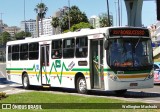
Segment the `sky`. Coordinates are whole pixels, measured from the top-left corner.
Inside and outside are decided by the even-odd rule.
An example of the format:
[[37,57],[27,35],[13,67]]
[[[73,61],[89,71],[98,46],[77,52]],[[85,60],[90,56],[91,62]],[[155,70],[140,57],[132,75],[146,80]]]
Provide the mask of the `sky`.
[[[38,3],[42,2],[45,3],[48,8],[48,10],[46,16],[47,17],[53,16],[55,12],[59,10],[59,8],[63,8],[63,6],[68,6],[68,0],[4,0],[0,0],[0,13],[3,13],[1,17],[0,15],[0,20],[2,17],[3,22],[9,26],[16,26],[20,27],[20,22],[25,20],[34,19],[36,18],[36,13],[34,10],[34,9]],[[99,15],[102,13],[106,13],[107,11],[107,5],[106,0],[69,0],[70,2],[70,6],[74,5],[78,6],[81,11],[86,13],[86,14],[88,18],[94,15],[98,16]],[[143,2],[142,15],[142,24],[144,24],[144,26],[148,26],[154,24],[156,21],[156,7],[155,0],[151,1],[145,1]],[[111,14],[113,14],[114,21],[114,25],[118,25],[118,23],[116,21],[116,12],[117,12],[116,7],[115,1],[118,1],[116,0],[109,0],[110,15]],[[126,8],[124,2],[124,0],[120,0],[122,4],[122,26],[127,25],[127,17]],[[24,6],[24,1],[25,1],[25,5]]]

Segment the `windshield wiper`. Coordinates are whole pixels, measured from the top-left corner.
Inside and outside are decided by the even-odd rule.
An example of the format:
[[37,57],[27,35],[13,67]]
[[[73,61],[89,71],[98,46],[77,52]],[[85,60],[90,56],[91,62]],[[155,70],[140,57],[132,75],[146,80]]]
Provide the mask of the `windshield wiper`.
[[135,46],[135,49],[139,43],[141,39],[141,36]]

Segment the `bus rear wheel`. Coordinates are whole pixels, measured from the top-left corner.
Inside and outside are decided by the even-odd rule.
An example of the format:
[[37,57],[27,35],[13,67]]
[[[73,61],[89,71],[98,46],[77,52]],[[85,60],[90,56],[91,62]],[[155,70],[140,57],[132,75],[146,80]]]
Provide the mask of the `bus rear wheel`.
[[29,79],[27,73],[25,73],[22,78],[22,82],[24,90],[25,89],[29,89],[30,88]]
[[77,89],[78,93],[82,94],[86,94],[87,92],[87,87],[86,82],[84,77],[79,77],[77,81]]

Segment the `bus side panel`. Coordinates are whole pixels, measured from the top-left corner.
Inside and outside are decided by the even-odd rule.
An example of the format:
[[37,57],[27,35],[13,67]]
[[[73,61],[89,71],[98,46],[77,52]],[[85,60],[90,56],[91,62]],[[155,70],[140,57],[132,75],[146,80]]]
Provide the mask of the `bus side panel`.
[[23,66],[26,67],[24,66],[28,67],[23,69],[26,69],[26,71],[28,75],[30,83],[30,85],[42,86],[41,85],[41,78],[40,69],[39,60],[36,60],[32,61],[34,60],[31,60],[27,61],[26,65]]
[[70,63],[70,59],[51,59],[50,68],[50,74],[49,72],[50,76],[50,83],[52,87],[63,87],[70,88],[74,88],[74,78],[75,72],[71,71],[69,71],[68,66],[69,61]]
[[22,75],[25,71],[26,72],[29,78],[30,85],[41,85],[41,77],[39,73],[39,63],[38,63],[39,61],[28,60],[26,61],[12,61],[11,64],[7,64],[7,71],[9,71],[8,76],[9,74],[10,79],[9,77],[9,80],[17,83],[22,84]]
[[62,87],[71,88],[75,88],[75,78],[76,74],[78,74],[79,73],[84,75],[84,77],[88,77],[86,79],[87,84],[87,88],[90,88],[90,79],[88,78],[89,72],[90,71],[86,71],[88,67],[89,66],[83,66],[83,67],[78,65],[78,61],[82,61],[86,60],[84,61],[88,60],[85,58],[83,59],[73,58],[71,59],[50,59],[52,60],[50,66],[51,64],[50,70],[51,74],[50,72],[50,78],[51,82],[50,83],[52,87]]

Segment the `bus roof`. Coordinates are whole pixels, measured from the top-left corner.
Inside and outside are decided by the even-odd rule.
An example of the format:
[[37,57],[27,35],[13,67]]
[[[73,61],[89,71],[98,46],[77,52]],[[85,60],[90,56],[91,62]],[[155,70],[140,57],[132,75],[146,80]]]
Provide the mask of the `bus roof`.
[[107,30],[111,28],[136,28],[134,27],[102,27],[104,28],[89,29],[81,29],[80,31],[74,32],[70,32],[61,34],[53,35],[43,35],[37,38],[34,38],[28,37],[22,40],[18,40],[12,41],[7,42],[7,45],[11,45],[23,43],[38,42],[47,41],[57,39],[62,39],[75,37],[79,37],[89,35],[100,34],[104,33],[108,33]]

